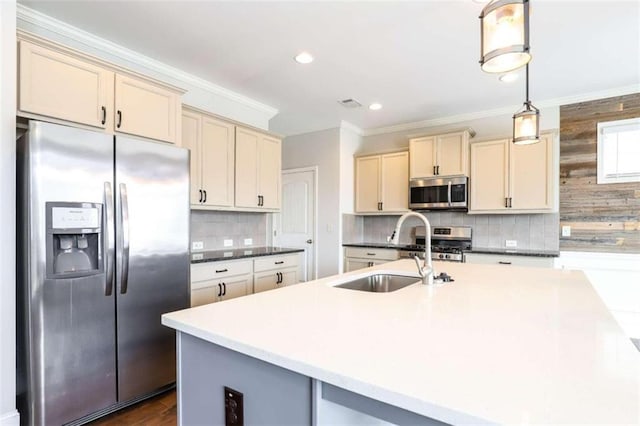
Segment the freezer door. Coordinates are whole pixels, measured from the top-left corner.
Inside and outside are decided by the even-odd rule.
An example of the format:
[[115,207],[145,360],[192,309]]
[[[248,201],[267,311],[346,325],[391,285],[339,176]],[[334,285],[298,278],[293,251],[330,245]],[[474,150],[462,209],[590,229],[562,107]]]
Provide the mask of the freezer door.
[[[27,132],[18,143],[18,244],[19,252],[17,300],[18,320],[18,401],[22,421],[26,424],[63,424],[116,404],[115,298],[107,282],[110,239],[108,198],[113,176],[113,136],[41,122],[31,121]],[[52,205],[57,205],[59,209],[52,220]],[[91,256],[92,262],[83,262],[90,257],[78,252],[85,250]],[[80,270],[68,269],[75,262],[81,266]],[[87,245],[101,249],[87,250]]]
[[175,381],[175,338],[174,331],[161,325],[161,314],[189,307],[189,155],[188,150],[165,144],[117,136],[116,141],[116,245],[117,257],[116,280],[118,355],[118,381],[119,401],[124,402],[149,393]]

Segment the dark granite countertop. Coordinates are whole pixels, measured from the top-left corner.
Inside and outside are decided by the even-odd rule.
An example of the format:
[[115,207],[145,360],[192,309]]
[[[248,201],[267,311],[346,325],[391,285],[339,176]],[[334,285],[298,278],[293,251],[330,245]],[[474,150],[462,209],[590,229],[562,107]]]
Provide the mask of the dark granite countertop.
[[253,247],[247,248],[221,250],[216,250],[193,252],[190,257],[192,263],[198,263],[211,262],[225,260],[230,260],[266,256],[287,254],[299,252],[303,252],[305,249],[294,248],[272,247]]
[[342,243],[343,247],[350,247],[373,248],[377,248],[390,249],[410,251],[421,250],[425,250],[422,248],[414,245],[410,245],[383,243],[370,243],[364,242],[362,243]]
[[[523,256],[548,257],[559,257],[559,251],[547,250],[514,249],[494,248],[471,248],[473,249],[465,251],[468,253],[489,254],[520,255]],[[364,242],[362,243],[346,243],[342,246],[349,247],[376,248],[381,248],[401,250],[411,251],[422,250],[422,248],[417,247],[414,245],[397,245],[386,243],[372,243]]]
[[496,248],[476,248],[474,247],[467,253],[490,254],[517,255],[525,256],[546,257],[559,257],[559,251],[547,250],[514,249]]

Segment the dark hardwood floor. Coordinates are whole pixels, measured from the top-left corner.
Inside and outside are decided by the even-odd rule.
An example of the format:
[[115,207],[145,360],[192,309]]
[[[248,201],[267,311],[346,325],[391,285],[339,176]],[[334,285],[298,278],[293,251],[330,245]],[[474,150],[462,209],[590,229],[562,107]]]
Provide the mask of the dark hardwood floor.
[[166,426],[173,426],[177,424],[177,416],[176,393],[174,389],[165,393],[139,403],[90,423],[89,426],[118,426],[133,425]]

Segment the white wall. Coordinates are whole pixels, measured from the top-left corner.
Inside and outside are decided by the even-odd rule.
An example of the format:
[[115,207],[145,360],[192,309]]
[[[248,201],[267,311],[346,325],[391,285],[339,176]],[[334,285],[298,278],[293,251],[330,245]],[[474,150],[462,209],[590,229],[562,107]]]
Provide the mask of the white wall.
[[16,261],[15,238],[15,126],[16,73],[16,0],[1,0],[0,5],[0,94],[0,166],[0,337],[0,425],[17,425],[19,421],[15,403],[16,380],[15,353],[15,269]]
[[[512,114],[505,114],[496,116],[482,118],[449,124],[395,132],[391,133],[377,134],[365,135],[360,150],[357,154],[372,153],[383,151],[407,149],[409,138],[425,135],[443,133],[470,127],[476,132],[476,136],[471,141],[487,140],[512,136]],[[559,129],[559,106],[541,109],[540,127],[542,131]],[[514,112],[520,107],[516,105]]]
[[288,169],[312,166],[318,166],[318,210],[317,225],[318,233],[316,237],[318,256],[318,278],[333,275],[339,273],[340,255],[340,159],[340,129],[336,128],[305,134],[288,137],[283,140],[282,151],[282,169]]
[[354,154],[359,150],[362,143],[362,136],[351,128],[347,127],[340,127],[340,208],[342,213],[354,213]]

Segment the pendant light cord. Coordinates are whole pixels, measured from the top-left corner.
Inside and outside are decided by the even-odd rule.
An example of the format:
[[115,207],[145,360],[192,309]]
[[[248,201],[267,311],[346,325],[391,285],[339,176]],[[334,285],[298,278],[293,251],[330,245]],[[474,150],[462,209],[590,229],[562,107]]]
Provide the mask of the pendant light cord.
[[527,62],[526,67],[526,102],[528,106],[530,104],[529,95],[529,65]]

